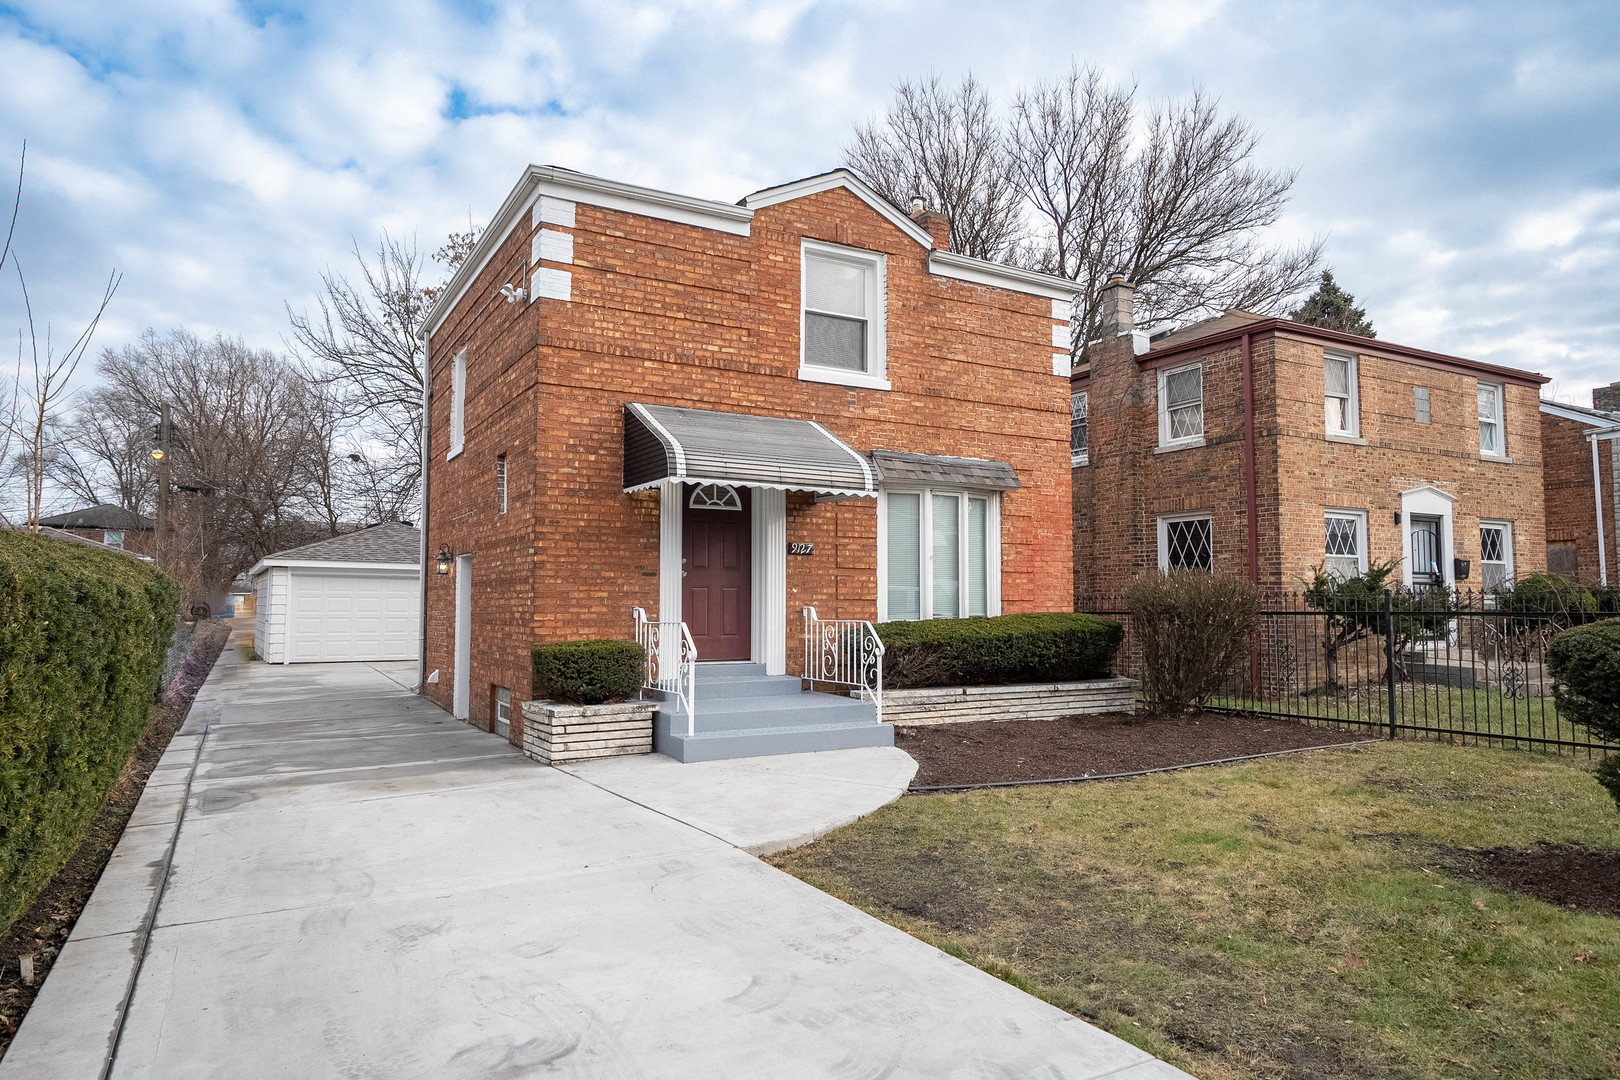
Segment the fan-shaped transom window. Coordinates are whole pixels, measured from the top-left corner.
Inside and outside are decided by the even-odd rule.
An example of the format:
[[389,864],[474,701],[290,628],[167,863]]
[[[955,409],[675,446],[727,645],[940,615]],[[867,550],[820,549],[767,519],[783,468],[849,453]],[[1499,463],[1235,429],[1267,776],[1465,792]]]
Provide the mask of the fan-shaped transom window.
[[734,486],[714,484],[703,484],[696,487],[690,499],[689,506],[694,509],[742,511],[741,497]]

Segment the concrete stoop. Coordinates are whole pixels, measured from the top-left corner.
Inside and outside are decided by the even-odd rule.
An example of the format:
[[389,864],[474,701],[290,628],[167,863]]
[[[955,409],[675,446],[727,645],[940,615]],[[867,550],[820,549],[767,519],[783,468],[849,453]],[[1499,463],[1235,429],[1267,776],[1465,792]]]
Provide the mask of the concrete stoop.
[[767,675],[762,664],[743,662],[699,663],[696,673],[696,720],[693,734],[687,735],[688,717],[667,700],[654,715],[654,749],[679,761],[692,762],[893,745],[893,727],[877,721],[875,705],[856,699],[803,690],[799,677]]

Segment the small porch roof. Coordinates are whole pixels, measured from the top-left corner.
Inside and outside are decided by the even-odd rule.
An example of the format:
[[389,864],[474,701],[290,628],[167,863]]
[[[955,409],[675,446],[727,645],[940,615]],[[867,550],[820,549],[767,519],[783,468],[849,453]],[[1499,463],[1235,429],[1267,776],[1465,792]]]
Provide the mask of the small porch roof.
[[672,481],[728,484],[851,496],[876,496],[877,478],[870,462],[816,421],[633,403],[625,406],[624,457],[624,490],[631,493]]

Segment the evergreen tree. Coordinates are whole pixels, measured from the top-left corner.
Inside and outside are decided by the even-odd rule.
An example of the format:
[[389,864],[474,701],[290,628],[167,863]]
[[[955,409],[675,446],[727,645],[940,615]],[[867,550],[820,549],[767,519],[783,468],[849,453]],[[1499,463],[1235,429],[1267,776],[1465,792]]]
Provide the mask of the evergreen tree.
[[1355,307],[1355,297],[1338,286],[1330,270],[1323,270],[1317,290],[1287,316],[1290,320],[1310,325],[1375,339],[1376,333],[1363,308]]

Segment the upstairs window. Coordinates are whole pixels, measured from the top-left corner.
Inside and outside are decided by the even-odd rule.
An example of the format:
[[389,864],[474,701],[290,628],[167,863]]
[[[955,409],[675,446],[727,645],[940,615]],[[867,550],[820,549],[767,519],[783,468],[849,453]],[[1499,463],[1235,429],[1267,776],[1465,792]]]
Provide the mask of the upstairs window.
[[1071,395],[1071,465],[1087,465],[1089,461],[1088,399],[1088,391],[1074,391]]
[[1325,546],[1324,569],[1328,575],[1341,580],[1359,575],[1367,569],[1366,514],[1358,511],[1328,511],[1325,516]]
[[1506,454],[1503,424],[1503,387],[1499,384],[1480,382],[1477,391],[1480,451],[1483,456],[1502,457]]
[[884,350],[884,256],[805,240],[802,256],[802,284],[801,379],[880,388],[886,388]]
[[1206,514],[1159,518],[1158,526],[1159,569],[1165,572],[1183,569],[1209,571],[1213,570],[1212,518]]
[[497,457],[496,466],[497,514],[506,514],[508,508],[507,455],[502,454]]
[[1202,397],[1202,365],[1195,364],[1171,371],[1161,371],[1159,378],[1159,390],[1160,446],[1169,446],[1201,442],[1204,434],[1204,415]]
[[1356,359],[1352,356],[1330,354],[1324,356],[1324,390],[1326,431],[1331,434],[1354,436],[1359,433]]
[[447,458],[460,454],[464,445],[467,350],[462,349],[455,355],[452,365],[452,379],[450,413],[450,443]]

